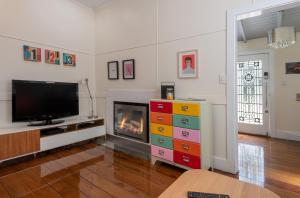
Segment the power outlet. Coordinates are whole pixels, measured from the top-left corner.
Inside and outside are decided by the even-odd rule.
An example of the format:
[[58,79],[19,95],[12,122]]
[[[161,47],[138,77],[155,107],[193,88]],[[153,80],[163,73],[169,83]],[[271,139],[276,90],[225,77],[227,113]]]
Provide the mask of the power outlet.
[[300,101],[300,93],[297,93],[296,96],[296,101]]

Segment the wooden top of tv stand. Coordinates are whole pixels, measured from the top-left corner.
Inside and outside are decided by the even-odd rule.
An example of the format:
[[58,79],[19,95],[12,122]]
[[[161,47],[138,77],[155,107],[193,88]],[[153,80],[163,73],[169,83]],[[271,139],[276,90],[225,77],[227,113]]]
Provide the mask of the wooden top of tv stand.
[[104,122],[104,118],[103,117],[99,117],[94,119],[89,119],[86,117],[79,117],[79,118],[67,120],[63,123],[62,123],[55,125],[37,126],[27,126],[28,123],[24,124],[25,123],[21,124],[23,125],[17,124],[10,127],[0,128],[0,135],[4,135],[9,134],[22,132],[38,130],[54,128],[66,126],[76,124],[84,123],[94,121],[99,121],[103,120]]

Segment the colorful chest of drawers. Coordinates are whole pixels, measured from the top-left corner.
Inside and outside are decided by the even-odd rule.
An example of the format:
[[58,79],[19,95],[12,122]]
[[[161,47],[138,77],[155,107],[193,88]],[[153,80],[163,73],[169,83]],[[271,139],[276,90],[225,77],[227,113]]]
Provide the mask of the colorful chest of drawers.
[[151,100],[150,107],[151,110],[150,115],[151,147],[152,161],[153,165],[157,160],[187,169],[207,169],[213,166],[212,161],[212,120],[211,105],[207,102],[200,101],[176,100],[172,101],[164,100]]

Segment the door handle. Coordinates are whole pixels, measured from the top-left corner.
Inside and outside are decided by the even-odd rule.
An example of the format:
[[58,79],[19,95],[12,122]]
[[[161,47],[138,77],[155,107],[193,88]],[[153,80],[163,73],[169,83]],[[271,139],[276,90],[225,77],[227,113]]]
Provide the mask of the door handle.
[[190,161],[189,157],[183,156],[183,161],[187,163],[191,162]]
[[189,150],[190,149],[189,145],[185,144],[183,144],[182,147],[184,150]]
[[162,127],[158,127],[158,131],[161,132],[165,131],[164,130],[164,128]]
[[165,153],[163,150],[159,150],[158,153],[159,155],[164,156],[164,152]]
[[163,109],[164,107],[164,105],[162,104],[158,104],[158,109]]
[[189,136],[189,132],[185,131],[182,131],[182,135],[185,137],[188,137]]
[[188,124],[189,120],[187,119],[181,119],[181,123],[184,124]]
[[162,144],[166,141],[162,139],[158,139],[158,141],[161,145]]
[[182,106],[181,109],[183,111],[188,111],[188,106]]
[[157,117],[157,120],[162,121],[165,119],[162,117]]

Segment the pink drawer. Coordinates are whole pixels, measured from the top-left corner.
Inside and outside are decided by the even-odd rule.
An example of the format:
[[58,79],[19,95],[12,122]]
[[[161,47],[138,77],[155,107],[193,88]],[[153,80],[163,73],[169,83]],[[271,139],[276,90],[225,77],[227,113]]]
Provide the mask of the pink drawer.
[[183,128],[175,127],[173,129],[173,134],[174,138],[183,140],[197,143],[200,143],[200,131],[198,130],[187,129]]
[[153,156],[161,158],[169,161],[173,161],[173,150],[168,149],[156,146],[153,146],[152,144],[151,148],[151,152]]

